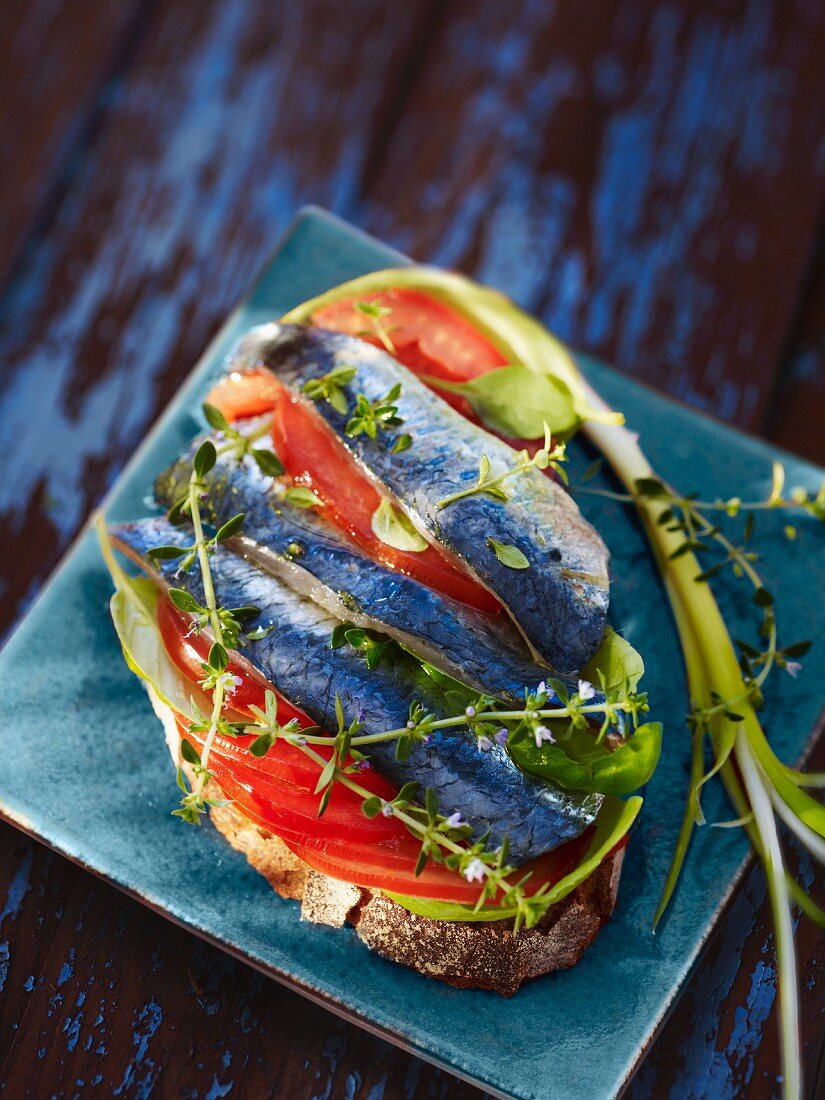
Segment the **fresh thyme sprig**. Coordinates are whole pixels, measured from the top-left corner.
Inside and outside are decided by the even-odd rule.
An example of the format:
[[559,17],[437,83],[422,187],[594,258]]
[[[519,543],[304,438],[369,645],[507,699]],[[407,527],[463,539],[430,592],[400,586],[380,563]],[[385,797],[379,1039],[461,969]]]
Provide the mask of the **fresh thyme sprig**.
[[459,500],[476,495],[484,495],[501,502],[507,502],[510,494],[502,487],[505,482],[534,468],[541,470],[551,468],[566,482],[567,476],[562,464],[566,458],[566,447],[564,443],[558,443],[553,447],[549,428],[545,422],[544,445],[531,457],[526,450],[519,452],[516,463],[502,473],[493,476],[489,459],[485,453],[481,455],[476,483],[468,488],[448,495],[437,502],[437,508],[441,509]]
[[265,710],[251,704],[249,709],[256,721],[254,725],[244,724],[244,732],[261,730],[249,747],[249,751],[256,757],[263,757],[279,738],[283,738],[290,744],[297,745],[302,729],[299,721],[293,718],[283,725],[278,720],[278,701],[275,691],[267,689],[265,693]]
[[[787,498],[783,496],[787,474],[782,463],[775,461],[773,465],[772,486],[769,495],[761,500],[744,501],[738,496],[710,501],[700,500],[697,494],[680,495],[658,477],[637,478],[634,485],[636,491],[631,494],[593,488],[585,490],[578,486],[579,490],[622,502],[632,502],[640,497],[665,501],[678,508],[685,506],[698,511],[720,511],[731,517],[744,513],[775,510],[798,510],[820,521],[825,521],[825,480],[815,494],[801,486],[794,487]],[[598,459],[584,472],[582,484],[594,478],[604,464]],[[796,536],[796,530],[792,528],[785,533],[791,540]]]
[[[212,801],[204,794],[212,775],[209,768],[209,759],[213,743],[220,730],[227,728],[223,724],[223,710],[227,697],[234,693],[237,679],[227,671],[229,660],[227,648],[237,644],[240,627],[238,610],[220,609],[216,598],[209,559],[210,549],[214,550],[215,541],[205,536],[200,509],[201,497],[206,491],[205,477],[215,465],[218,454],[213,443],[207,439],[198,449],[193,460],[193,466],[188,485],[187,508],[195,536],[193,550],[200,570],[204,592],[204,605],[200,605],[183,589],[171,589],[170,596],[177,605],[195,615],[196,628],[209,627],[213,640],[207,659],[203,664],[204,676],[200,686],[212,695],[212,708],[200,755],[191,743],[182,739],[182,753],[194,770],[194,783],[188,790],[183,776],[179,771],[178,782],[184,792],[180,807],[173,813],[189,823],[198,823]],[[194,717],[192,732],[203,732],[204,719],[199,714]],[[236,523],[232,533],[237,533],[240,525]],[[186,606],[189,600],[195,608]],[[255,609],[240,609],[251,613]]]
[[529,896],[524,889],[532,874],[528,872],[515,885],[508,880],[518,868],[506,862],[507,841],[493,851],[488,849],[486,836],[469,846],[466,842],[473,830],[455,814],[447,817],[439,813],[437,796],[430,787],[424,791],[423,806],[413,804],[412,799],[418,792],[418,783],[405,784],[391,802],[382,799],[353,779],[353,772],[357,772],[359,761],[342,767],[337,751],[328,762],[308,744],[300,744],[301,750],[318,764],[322,771],[319,787],[323,792],[320,813],[328,802],[332,785],[337,782],[361,798],[363,813],[369,818],[382,814],[396,818],[422,843],[415,871],[416,876],[421,874],[429,862],[442,863],[450,870],[460,874],[470,883],[479,882],[481,889],[475,907],[477,913],[490,900],[496,900],[502,909],[515,910],[513,933],[517,934],[522,926],[529,928],[535,926],[550,906],[549,885],[545,884]]
[[[490,733],[507,727],[507,735],[520,737],[525,729],[535,734],[535,723],[567,720],[569,729],[582,727],[590,717],[601,719],[599,739],[618,723],[619,716],[626,717],[635,729],[639,715],[648,710],[647,694],[618,689],[610,691],[605,701],[591,702],[594,686],[582,681],[578,692],[569,694],[560,682],[553,680],[539,686],[535,692],[526,691],[524,708],[504,709],[490,697],[482,695],[475,699],[459,714],[439,719],[424,711],[419,702],[411,703],[409,720],[403,727],[366,734],[354,730],[350,741],[351,747],[359,749],[372,745],[393,741],[397,742],[396,753],[401,760],[406,759],[417,743],[429,743],[435,732],[467,726],[477,734],[480,752],[489,748]],[[329,736],[308,734],[304,731],[300,736],[301,743],[322,746],[331,744]],[[557,692],[562,692],[566,698],[563,702]],[[549,705],[554,699],[559,703],[555,706]],[[250,723],[249,730],[254,732],[255,726]]]
[[[356,396],[355,408],[345,426],[345,434],[352,439],[364,434],[372,440],[376,439],[379,431],[387,431],[404,423],[404,419],[398,416],[398,407],[396,403],[402,392],[402,383],[396,383],[384,397],[372,402],[360,391]],[[398,449],[398,443],[394,449]]]
[[342,364],[335,367],[321,377],[307,380],[301,387],[301,392],[311,400],[318,402],[325,401],[341,415],[348,415],[349,405],[344,387],[354,379],[357,373],[357,367],[346,364]]
[[387,655],[398,648],[398,644],[392,639],[374,630],[360,627],[349,621],[337,624],[331,633],[330,646],[333,650],[342,648],[345,644],[364,654],[367,668],[371,670],[378,667]]
[[[394,385],[385,397],[372,402],[361,391],[355,395],[355,407],[351,410],[345,387],[356,377],[357,370],[355,366],[341,364],[319,378],[309,379],[301,386],[301,392],[315,402],[325,401],[341,415],[349,417],[344,429],[346,435],[353,438],[365,433],[372,441],[377,438],[379,431],[386,431],[402,425],[404,421],[398,414],[397,401],[402,391],[401,383]],[[398,453],[411,447],[412,437],[407,433],[401,433],[396,437],[391,453]]]
[[[781,647],[777,646],[777,628],[774,599],[757,568],[759,557],[750,547],[755,528],[754,513],[759,510],[799,509],[820,520],[825,520],[825,482],[814,498],[804,488],[794,488],[789,499],[781,497],[785,481],[784,466],[776,461],[773,468],[772,488],[768,497],[760,501],[746,502],[737,496],[711,502],[701,501],[696,494],[679,494],[658,477],[642,477],[635,480],[632,494],[590,488],[583,491],[627,503],[650,502],[660,506],[655,523],[671,535],[681,535],[682,539],[669,550],[669,559],[673,561],[688,554],[705,557],[715,549],[721,554],[718,560],[699,571],[693,579],[698,583],[706,582],[729,567],[736,578],[746,580],[752,585],[754,603],[760,610],[763,617],[758,631],[766,643],[763,649],[736,638],[740,654],[740,663],[747,687],[744,697],[760,706],[762,686],[774,667],[782,668],[795,676],[799,670],[797,659],[805,655],[812,644],[806,640]],[[736,544],[706,515],[708,511],[724,512],[728,518],[747,513],[741,544]],[[600,462],[587,470],[582,481],[588,481],[599,469]],[[796,538],[796,527],[786,526],[785,533],[790,540]],[[734,708],[742,699],[727,700],[728,709]],[[733,734],[728,734],[725,746],[733,746]],[[719,713],[714,706],[710,714]]]
[[[246,435],[230,425],[218,408],[204,402],[203,413],[211,427],[220,433],[217,446],[212,440],[205,440],[198,450],[199,460],[204,469],[196,477],[195,491],[206,499],[208,488],[203,478],[214,466],[218,458],[227,455],[240,462],[247,456],[251,457],[265,476],[274,478],[284,474],[284,468],[276,453],[265,448],[257,448],[253,445],[270,431],[269,421],[264,422]],[[193,485],[190,479],[186,492],[174,501],[167,514],[169,521],[174,524],[181,524],[191,513]],[[149,553],[157,559],[185,556],[195,550],[183,568],[186,572],[198,554],[194,544],[179,555],[174,552],[179,548],[173,547],[156,548]],[[226,531],[229,525],[238,522],[238,517],[232,517],[221,529],[214,541],[219,541],[237,533],[238,529]]]
[[383,318],[392,315],[392,308],[379,303],[361,300],[355,303],[355,309],[368,320],[369,328],[357,332],[356,336],[376,336],[389,354],[394,356],[396,352],[395,346],[389,335],[390,330],[383,322]]

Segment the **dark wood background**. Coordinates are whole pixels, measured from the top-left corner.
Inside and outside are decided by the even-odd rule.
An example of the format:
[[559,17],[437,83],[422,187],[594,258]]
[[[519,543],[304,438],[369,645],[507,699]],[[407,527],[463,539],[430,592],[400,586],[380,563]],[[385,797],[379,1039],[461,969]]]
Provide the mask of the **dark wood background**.
[[[454,266],[505,288],[569,341],[611,359],[620,369],[798,453],[825,462],[825,78],[825,8],[819,0],[404,1],[352,0],[4,0],[0,12],[0,419],[1,621],[5,630],[23,613],[73,535],[253,277],[298,204],[317,201],[420,258]],[[171,926],[6,826],[0,826],[0,1087],[8,1096],[345,1097],[361,1100],[479,1095],[472,1089],[336,1019]],[[772,938],[758,871],[738,894],[678,1007],[630,1086],[633,1097],[769,1097],[779,1093]],[[800,923],[807,1092],[825,1094],[825,967],[822,938]]]

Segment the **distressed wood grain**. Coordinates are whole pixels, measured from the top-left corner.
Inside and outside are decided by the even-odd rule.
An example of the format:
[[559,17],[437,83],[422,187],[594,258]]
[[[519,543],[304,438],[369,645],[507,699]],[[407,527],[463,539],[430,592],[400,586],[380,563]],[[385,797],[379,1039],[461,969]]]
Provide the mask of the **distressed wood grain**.
[[426,28],[427,2],[408,3],[391,9],[378,0],[355,0],[342,22],[336,0],[284,5],[255,0],[242,4],[181,1],[160,6],[121,79],[111,91],[105,115],[73,181],[0,304],[0,445],[8,458],[0,489],[0,516],[5,532],[1,627],[27,602],[84,518],[197,357],[224,315],[247,289],[280,232],[301,202],[313,199],[345,214],[351,207],[374,136],[385,124],[384,105],[394,98],[396,74]]
[[200,941],[0,823],[0,935],[0,1090],[10,1097],[64,1095],[138,1097],[271,1097],[307,1100],[345,1096],[351,1100],[476,1098],[483,1094],[333,1016]]
[[148,0],[130,0],[92,5],[86,0],[3,0],[0,42],[0,147],[3,151],[3,170],[0,174],[0,288],[4,285],[38,219],[45,214],[57,192],[69,182],[72,158],[95,125],[103,85],[134,38],[141,15],[147,10]]
[[463,2],[450,5],[370,190],[364,219],[376,233],[418,256],[460,268],[510,292],[567,340],[615,363],[619,368],[745,428],[758,429],[763,421],[780,352],[825,194],[825,86],[820,75],[825,46],[825,10],[809,0],[753,0],[749,2],[608,0],[597,5],[525,3]]
[[823,222],[812,261],[810,276],[798,305],[798,314],[790,328],[783,364],[767,421],[767,435],[789,451],[801,453],[825,467],[825,216]]

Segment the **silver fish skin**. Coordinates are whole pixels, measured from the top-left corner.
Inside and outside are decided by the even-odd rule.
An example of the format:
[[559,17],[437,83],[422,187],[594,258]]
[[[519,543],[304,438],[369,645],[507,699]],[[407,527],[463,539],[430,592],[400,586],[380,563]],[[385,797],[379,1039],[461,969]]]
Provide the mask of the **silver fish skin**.
[[[307,326],[270,324],[256,328],[240,341],[231,360],[234,369],[264,365],[295,391],[339,366],[355,367],[356,374],[345,390],[351,409],[359,392],[371,402],[379,402],[400,382],[403,391],[395,403],[404,422],[401,428],[380,432],[374,441],[364,433],[352,439],[345,434],[347,419],[324,400],[314,406],[355,457],[401,503],[416,526],[431,540],[440,542],[466,562],[473,573],[503,602],[535,653],[561,673],[573,673],[584,667],[597,649],[604,633],[609,600],[609,555],[604,543],[561,486],[534,468],[505,482],[510,499],[505,504],[479,493],[439,508],[440,500],[475,484],[481,456],[487,454],[493,477],[514,466],[518,453],[509,445],[462,417],[387,353],[353,337]],[[488,543],[491,538],[522,551],[530,567],[516,570],[503,564]],[[412,435],[412,446],[398,453],[391,451],[399,431]]]
[[[206,477],[207,499],[203,504],[204,519],[218,527],[240,511],[244,513],[243,536],[230,541],[231,548],[316,602],[338,618],[387,633],[423,659],[479,691],[509,699],[523,698],[524,691],[556,673],[550,668],[535,662],[505,613],[489,616],[445,597],[417,581],[369,559],[324,520],[323,510],[301,509],[283,499],[283,487],[262,473],[255,461],[248,456],[240,460],[224,452]],[[217,432],[197,437],[183,457],[155,479],[155,499],[167,509],[186,492],[194,453],[206,437],[221,445]],[[257,434],[264,420],[257,418],[234,425],[243,434]],[[572,692],[578,687],[575,678],[562,677]],[[271,448],[265,438],[259,438],[255,446]]]
[[[347,646],[333,651],[328,642],[336,620],[313,602],[305,599],[220,544],[210,559],[217,600],[223,606],[255,606],[259,612],[246,628],[273,627],[270,633],[256,641],[243,641],[237,651],[287,698],[327,732],[336,730],[335,699],[339,696],[348,720],[363,711],[363,734],[404,727],[411,702],[417,701],[438,717],[454,713],[440,690],[412,656],[400,651],[371,671],[360,656]],[[398,786],[412,780],[434,789],[444,813],[459,812],[473,827],[475,837],[490,831],[490,844],[495,848],[507,835],[511,860],[517,864],[539,855],[580,834],[594,819],[602,800],[599,795],[579,795],[558,790],[520,772],[500,745],[481,753],[475,735],[462,727],[437,733],[430,744],[417,744],[408,760],[397,761],[393,742],[370,746],[369,757],[377,771]],[[174,562],[151,562],[145,555],[152,546],[191,544],[192,533],[158,518],[112,528],[112,538],[164,584],[186,588],[200,602],[204,596],[199,571],[178,575]]]

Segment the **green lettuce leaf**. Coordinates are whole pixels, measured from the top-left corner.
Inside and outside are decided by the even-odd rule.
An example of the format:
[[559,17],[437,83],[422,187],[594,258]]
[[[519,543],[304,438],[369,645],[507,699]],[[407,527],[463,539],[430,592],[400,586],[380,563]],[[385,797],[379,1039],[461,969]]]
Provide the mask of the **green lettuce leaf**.
[[567,385],[560,379],[548,374],[539,374],[522,365],[511,365],[494,370],[462,383],[454,383],[427,377],[426,382],[436,388],[461,395],[467,400],[484,425],[491,430],[518,439],[543,439],[546,423],[554,437],[574,432],[580,421],[575,409],[573,397]]
[[161,700],[182,716],[192,717],[192,696],[202,709],[208,709],[208,703],[202,695],[180,672],[171,661],[163,644],[156,618],[158,590],[153,581],[145,577],[132,577],[125,573],[115,557],[105,524],[102,519],[95,525],[103,557],[115,586],[115,591],[110,601],[110,611],[127,665],[136,675],[150,685]]
[[[581,861],[577,867],[553,886],[548,896],[552,905],[561,901],[592,874],[628,832],[639,813],[643,802],[642,797],[636,796],[625,802],[611,798],[606,798],[595,821],[595,832]],[[387,896],[415,914],[437,920],[458,921],[485,921],[510,919],[516,915],[516,911],[494,907],[476,912],[473,907],[454,903],[442,902],[389,893]]]
[[[660,723],[651,722],[641,726],[612,752],[604,744],[598,745],[587,731],[577,737],[575,730],[569,739],[554,744],[544,743],[539,747],[529,738],[509,746],[510,755],[522,771],[569,790],[622,796],[637,790],[649,781],[657,766],[661,750],[662,728]],[[586,739],[590,743],[582,748],[581,742]]]
[[640,654],[617,632],[608,626],[597,652],[582,672],[582,677],[600,686],[606,692],[614,688],[619,688],[628,683],[631,691],[635,691],[644,673],[644,663]]

